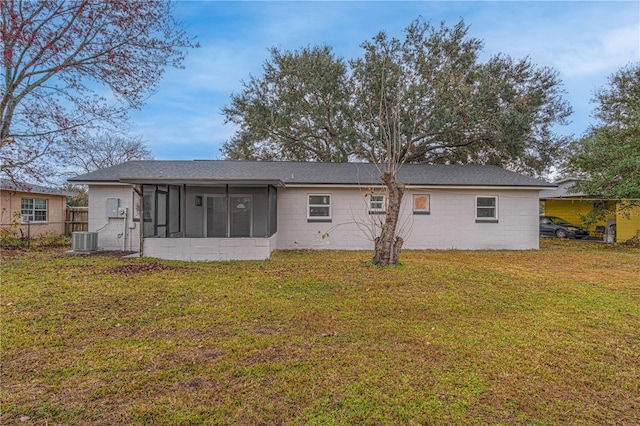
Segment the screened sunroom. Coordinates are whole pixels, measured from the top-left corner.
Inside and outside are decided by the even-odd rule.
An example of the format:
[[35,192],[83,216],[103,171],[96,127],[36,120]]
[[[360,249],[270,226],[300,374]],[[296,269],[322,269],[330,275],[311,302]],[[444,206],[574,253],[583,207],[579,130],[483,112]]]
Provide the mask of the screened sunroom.
[[142,223],[143,256],[185,260],[219,260],[245,258],[268,258],[275,245],[275,237],[277,230],[277,182],[181,183],[149,182],[143,183],[135,182],[133,220]]

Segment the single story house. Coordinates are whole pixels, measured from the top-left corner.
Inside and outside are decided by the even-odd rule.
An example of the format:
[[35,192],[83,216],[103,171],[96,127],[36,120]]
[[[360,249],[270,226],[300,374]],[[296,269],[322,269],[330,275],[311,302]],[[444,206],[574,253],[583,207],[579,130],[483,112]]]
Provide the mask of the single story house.
[[[553,182],[558,188],[541,191],[540,196],[542,208],[546,215],[560,217],[570,222],[587,226],[591,235],[607,239],[609,238],[619,242],[624,242],[634,238],[640,238],[640,200],[610,200],[592,196],[587,194],[573,191],[571,189],[579,179],[573,177],[569,177]],[[592,224],[585,224],[582,218],[592,211],[596,205],[604,209],[604,218]],[[623,206],[633,201],[637,204],[623,212]]]
[[64,234],[65,228],[67,196],[73,196],[70,192],[38,185],[16,182],[9,179],[0,179],[0,227],[7,229],[14,227],[18,237],[36,237],[47,233]]
[[[370,163],[253,162],[213,160],[189,161],[132,161],[72,178],[70,182],[89,185],[89,231],[98,232],[98,247],[104,250],[140,250],[143,256],[186,260],[266,259],[274,249],[372,250],[377,223],[384,219],[386,199],[378,165]],[[431,165],[405,164],[400,171],[397,179],[406,185],[402,206],[399,230],[405,241],[403,249],[504,249],[515,250],[539,248],[539,192],[555,185],[494,166],[466,165]]]

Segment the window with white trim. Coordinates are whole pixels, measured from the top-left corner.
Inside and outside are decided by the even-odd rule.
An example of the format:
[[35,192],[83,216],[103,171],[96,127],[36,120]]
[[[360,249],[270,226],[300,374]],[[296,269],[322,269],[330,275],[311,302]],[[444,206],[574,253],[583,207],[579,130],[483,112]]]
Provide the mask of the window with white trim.
[[331,194],[308,194],[308,200],[307,217],[308,221],[331,221]]
[[47,199],[33,198],[21,198],[21,218],[22,222],[47,222]]
[[476,196],[476,222],[498,222],[498,196]]
[[421,215],[419,214],[430,215],[430,198],[429,194],[413,194],[413,214]]
[[370,194],[369,211],[370,214],[384,214],[386,210],[385,199],[385,195],[381,194]]

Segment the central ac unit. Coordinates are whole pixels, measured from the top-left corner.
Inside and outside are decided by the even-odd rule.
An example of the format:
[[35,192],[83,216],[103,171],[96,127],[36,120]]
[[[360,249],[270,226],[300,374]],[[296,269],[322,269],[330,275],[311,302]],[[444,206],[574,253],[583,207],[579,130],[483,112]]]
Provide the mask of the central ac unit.
[[97,250],[97,244],[98,236],[97,232],[72,232],[72,248],[73,252],[91,252]]

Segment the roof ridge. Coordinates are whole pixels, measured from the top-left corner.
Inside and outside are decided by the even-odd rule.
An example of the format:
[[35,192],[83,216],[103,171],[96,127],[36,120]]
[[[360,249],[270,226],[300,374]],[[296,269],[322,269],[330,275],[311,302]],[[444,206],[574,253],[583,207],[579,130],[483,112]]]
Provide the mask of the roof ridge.
[[[142,160],[129,162],[71,178],[69,182],[108,182],[121,183],[123,178],[132,183],[137,179],[143,182],[161,181],[165,183],[172,180],[182,182],[192,181],[218,183],[225,180],[244,181],[280,181],[287,184],[352,185],[368,185],[380,183],[378,169],[380,165],[376,163],[344,162],[260,161],[234,160],[221,160]],[[459,186],[479,186],[514,187],[521,186],[550,188],[555,186],[545,181],[505,169],[495,165],[429,164],[406,163],[399,170],[399,178],[408,185]]]

